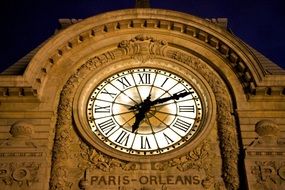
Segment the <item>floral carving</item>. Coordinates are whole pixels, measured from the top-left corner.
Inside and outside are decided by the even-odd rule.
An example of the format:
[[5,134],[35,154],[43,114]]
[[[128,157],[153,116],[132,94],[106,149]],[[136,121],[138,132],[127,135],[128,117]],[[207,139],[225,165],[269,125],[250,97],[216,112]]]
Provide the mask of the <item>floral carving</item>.
[[125,40],[120,43],[118,47],[123,51],[125,55],[129,55],[136,60],[137,60],[143,63],[153,58],[158,55],[160,56],[164,56],[166,47],[167,47],[168,43],[165,41],[161,40],[157,40],[150,36],[145,35],[141,34],[143,35],[138,35],[130,40]]
[[192,68],[198,71],[207,81],[211,87],[215,94],[217,103],[217,109],[218,117],[217,121],[218,125],[218,133],[220,142],[220,146],[222,154],[223,166],[223,177],[226,185],[228,189],[238,189],[239,185],[238,166],[238,158],[239,150],[237,140],[237,134],[234,122],[234,118],[231,114],[231,106],[230,99],[224,84],[206,65],[201,63],[199,59],[191,57],[184,53],[177,51],[169,50],[166,55],[171,58],[186,64]]
[[80,144],[80,145],[82,152],[80,153],[85,162],[85,167],[92,170],[93,169],[98,169],[104,171],[109,171],[114,168],[119,167],[123,168],[128,164],[125,162],[121,161],[117,159],[111,158],[95,150],[94,148],[90,147],[83,143]]
[[4,184],[8,185],[12,185],[16,184],[20,187],[25,186],[30,186],[34,183],[38,182],[38,171],[40,167],[40,164],[33,162],[23,162],[21,163],[4,163],[0,164],[0,171],[1,175],[0,179]]
[[[51,189],[67,189],[71,188],[72,184],[69,180],[66,175],[69,169],[65,161],[71,158],[70,144],[77,144],[78,147],[80,141],[72,129],[72,103],[75,91],[82,79],[89,73],[100,65],[107,64],[110,60],[114,60],[123,56],[128,56],[141,62],[145,62],[157,56],[164,56],[178,61],[194,69],[204,76],[216,95],[218,117],[217,121],[218,125],[218,131],[222,155],[223,171],[223,178],[226,185],[227,189],[238,189],[239,185],[239,179],[237,165],[238,155],[239,151],[238,148],[236,130],[233,117],[231,114],[231,108],[230,97],[223,82],[207,66],[199,61],[199,59],[191,57],[184,53],[177,51],[169,50],[167,42],[158,40],[146,35],[139,35],[130,40],[123,41],[118,45],[118,49],[113,50],[97,56],[90,59],[76,71],[76,73],[68,80],[61,93],[58,109],[58,117],[56,127],[56,132],[53,159],[53,164],[51,180]],[[209,156],[207,152],[207,146],[205,145],[196,149],[185,156],[167,163],[156,163],[155,168],[163,170],[170,166],[177,166],[178,170],[185,171],[192,168],[208,171],[208,178],[203,181],[203,186],[207,187],[212,178],[211,173],[208,169],[210,166],[208,160]],[[139,168],[138,163],[128,163],[110,158],[83,144],[80,148],[84,150],[81,156],[87,166],[91,166],[104,171],[108,171],[113,168],[118,167],[127,170]],[[74,140],[71,143],[70,139]]]
[[170,166],[176,166],[178,170],[182,171],[186,171],[190,169],[201,170],[209,170],[211,161],[208,159],[210,159],[209,154],[209,144],[205,142],[200,146],[191,151],[186,155],[177,159],[171,160],[169,163]]
[[50,186],[50,189],[60,190],[71,189],[73,183],[68,180],[68,169],[60,166],[61,167],[54,167],[53,170],[53,180]]
[[[123,51],[116,49],[113,51],[107,52],[98,56],[91,58],[83,65],[69,78],[62,90],[60,96],[60,101],[58,107],[57,114],[58,116],[55,131],[55,140],[53,149],[52,164],[52,169],[50,183],[50,189],[59,190],[70,189],[73,185],[72,181],[66,176],[70,168],[67,163],[68,160],[72,160],[74,156],[72,152],[74,152],[74,147],[78,147],[81,141],[72,128],[73,124],[72,115],[72,104],[75,92],[81,80],[85,78],[87,73],[97,68],[99,65],[108,63],[110,60],[115,59],[117,55],[121,56]],[[99,154],[93,149],[91,149],[84,147],[85,152],[81,155],[84,160],[91,166],[97,167],[103,170],[108,170],[108,169],[116,166],[121,168],[124,164],[120,164],[118,160],[112,159],[107,159],[106,157]],[[83,170],[84,168],[82,165],[78,167]],[[123,167],[127,168],[127,164]]]
[[175,168],[182,172],[185,172],[189,170],[196,170],[205,173],[206,177],[202,180],[201,184],[205,189],[209,189],[213,187],[215,188],[213,189],[224,189],[224,184],[223,182],[216,179],[215,178],[217,177],[214,172],[216,172],[216,171],[213,164],[212,164],[214,159],[215,159],[216,154],[214,150],[211,150],[210,146],[210,142],[206,141],[204,141],[201,145],[197,147],[193,150],[182,156],[163,163],[159,162],[155,163],[153,163],[152,167],[155,171],[156,170],[164,171],[170,168]]
[[79,79],[77,72],[68,80],[61,93],[60,98],[60,103],[58,107],[58,116],[56,126],[55,140],[53,149],[51,181],[50,182],[50,189],[62,190],[71,188],[73,184],[68,178],[67,175],[68,171],[66,163],[67,159],[72,159],[71,152],[72,152],[71,148],[73,144],[79,142],[78,138],[71,129],[72,123],[72,101],[76,85],[78,85]]

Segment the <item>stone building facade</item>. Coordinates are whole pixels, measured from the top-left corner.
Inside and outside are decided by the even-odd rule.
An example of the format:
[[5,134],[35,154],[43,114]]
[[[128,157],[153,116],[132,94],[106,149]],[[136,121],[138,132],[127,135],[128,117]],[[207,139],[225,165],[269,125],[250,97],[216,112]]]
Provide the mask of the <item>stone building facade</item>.
[[[122,10],[105,13],[82,20],[61,20],[63,28],[40,46],[0,75],[0,189],[26,189],[36,190],[43,189],[78,189],[131,190],[216,189],[285,189],[285,71],[256,51],[226,29],[226,19],[203,19],[191,15],[173,11],[146,8]],[[102,81],[109,82],[108,78],[126,70],[133,71],[138,68],[151,69],[155,72],[166,70],[182,78],[196,89],[203,107],[202,117],[197,117],[193,120],[200,123],[197,130],[191,139],[181,135],[181,146],[171,145],[158,154],[142,150],[136,153],[125,152],[116,145],[106,143],[108,137],[98,138],[90,128],[91,119],[87,115],[87,103],[93,99],[90,95],[94,89],[99,89]],[[106,97],[116,95],[109,92]],[[147,140],[144,145],[151,146]],[[182,124],[180,130],[186,127]],[[138,111],[133,113],[135,118]]]

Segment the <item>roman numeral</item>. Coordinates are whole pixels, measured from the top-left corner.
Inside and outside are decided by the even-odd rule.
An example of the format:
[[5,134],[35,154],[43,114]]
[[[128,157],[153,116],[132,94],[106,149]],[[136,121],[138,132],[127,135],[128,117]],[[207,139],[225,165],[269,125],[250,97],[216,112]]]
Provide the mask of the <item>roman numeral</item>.
[[119,79],[116,80],[118,81],[123,85],[123,89],[127,88],[127,87],[131,86],[130,82],[125,78],[127,77],[122,77]]
[[141,149],[151,149],[149,141],[147,137],[146,135],[146,137],[142,136],[141,137]]
[[101,106],[95,105],[95,113],[110,113],[110,106]]
[[127,146],[130,134],[129,134],[125,131],[121,131],[120,135],[119,135],[115,141],[116,142],[122,145]]
[[171,138],[164,133],[163,134],[167,142],[167,144],[170,144],[174,142]]
[[138,84],[150,84],[150,73],[140,73],[138,74],[140,78],[140,80]]
[[98,127],[106,134],[104,135],[108,135],[116,126],[116,125],[112,118],[109,119],[99,124],[98,123]]
[[194,105],[190,106],[179,106],[179,112],[194,112]]
[[173,123],[173,127],[174,127],[185,132],[191,127],[191,123],[188,123],[178,118],[174,124]]
[[110,92],[109,92],[104,88],[101,93],[103,94],[107,94],[111,96],[113,98],[118,94]]
[[169,78],[166,78],[160,87],[163,87],[165,83],[166,83]]

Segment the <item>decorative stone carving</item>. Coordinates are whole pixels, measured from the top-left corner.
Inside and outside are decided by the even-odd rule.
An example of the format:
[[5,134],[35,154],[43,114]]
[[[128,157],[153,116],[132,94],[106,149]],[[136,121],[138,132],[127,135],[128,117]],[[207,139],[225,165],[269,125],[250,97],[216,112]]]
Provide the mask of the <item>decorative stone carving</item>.
[[40,189],[44,188],[45,184],[45,180],[42,180],[38,183],[40,179],[45,179],[47,170],[46,163],[46,147],[40,147],[33,138],[34,131],[34,127],[32,124],[22,121],[17,121],[11,126],[10,131],[11,136],[0,145],[0,180],[2,184],[0,182],[0,188],[5,188],[8,186],[12,186],[11,188],[20,189],[18,188]]
[[71,149],[72,143],[78,143],[78,139],[73,133],[71,129],[72,123],[72,102],[74,87],[78,81],[78,75],[73,75],[68,81],[63,89],[61,93],[60,104],[58,107],[58,117],[56,127],[55,141],[53,151],[53,158],[51,178],[50,189],[70,189],[73,184],[68,177],[68,172],[67,165],[65,161],[67,161],[72,158]]
[[265,119],[260,121],[256,123],[255,127],[255,131],[258,135],[258,139],[254,140],[252,144],[245,149],[246,156],[245,161],[245,166],[247,171],[247,175],[248,186],[250,190],[252,189],[255,190],[255,189],[268,190],[266,189],[274,190],[285,189],[285,163],[284,159],[285,153],[285,148],[284,144],[278,142],[279,140],[279,126],[273,121]]
[[[127,41],[122,41],[116,49],[90,59],[76,71],[76,73],[68,80],[61,93],[58,109],[58,118],[56,126],[56,132],[53,159],[53,163],[50,183],[51,189],[70,189],[72,185],[71,180],[66,178],[66,174],[70,167],[67,163],[71,158],[70,143],[78,147],[81,140],[77,137],[72,127],[72,104],[74,93],[80,82],[86,75],[99,66],[109,63],[110,60],[114,60],[123,56],[127,56],[141,62],[145,62],[156,56],[165,56],[185,64],[203,75],[214,91],[216,96],[218,106],[217,110],[218,114],[218,129],[221,151],[222,149],[223,176],[227,189],[238,189],[239,185],[239,178],[237,170],[238,150],[236,130],[233,117],[231,114],[230,98],[223,82],[204,64],[196,58],[191,57],[184,53],[175,50],[170,50],[167,48],[167,42],[156,40],[152,37],[144,35],[139,35],[132,39]],[[107,171],[114,167],[119,167],[126,170],[140,167],[135,163],[127,163],[114,159],[107,158],[96,150],[83,145],[83,152],[81,156],[86,163],[78,167],[84,170],[86,164],[101,170]],[[176,163],[182,172],[192,167],[204,167],[209,168],[207,165],[201,166],[202,160],[207,158],[207,151],[203,151],[205,147],[196,152],[195,151],[183,158],[183,162]],[[203,181],[203,186],[207,187],[212,180],[210,174],[209,177]],[[162,170],[165,166],[158,163],[155,167]],[[194,159],[200,159],[201,163],[194,163]],[[217,186],[224,186],[220,184]]]
[[220,177],[215,175],[216,169],[214,165],[213,166],[213,161],[216,157],[216,154],[214,150],[211,150],[210,146],[211,146],[209,142],[208,141],[204,141],[201,145],[197,147],[193,150],[182,156],[169,161],[163,163],[159,162],[155,163],[152,164],[152,169],[156,170],[165,171],[170,168],[174,167],[180,171],[185,172],[189,170],[203,171],[203,174],[204,172],[206,176],[202,181],[202,186],[206,189],[210,189],[208,188],[214,187],[217,189],[223,189],[224,185],[223,182],[220,181],[214,178]]
[[278,125],[272,121],[270,120],[262,120],[258,122],[255,127],[255,131],[259,136],[259,143],[264,143],[269,145],[270,144],[277,144],[277,142],[278,136],[280,131]]
[[[110,165],[103,163],[108,160],[103,155],[97,155],[97,151],[95,149],[89,148],[81,143],[79,142],[81,141],[72,128],[73,123],[72,120],[72,104],[75,92],[81,80],[85,78],[87,73],[97,68],[99,65],[108,63],[111,60],[115,58],[115,55],[121,55],[121,51],[117,49],[116,50],[108,52],[90,59],[86,63],[80,67],[74,75],[72,75],[66,83],[60,95],[60,102],[58,108],[58,116],[56,125],[55,140],[53,149],[52,164],[52,169],[50,183],[50,189],[68,189],[72,188],[73,184],[70,178],[67,177],[67,173],[71,167],[68,161],[72,162],[73,158],[80,154],[84,161],[85,159],[85,164],[79,164],[78,167],[81,170],[85,170],[89,166],[95,164],[95,166],[101,168],[102,170],[106,170],[111,167],[116,166],[121,166],[118,161],[114,159],[108,163]],[[83,149],[82,155],[78,151]],[[78,150],[73,150],[75,148],[80,149]],[[77,152],[73,154],[72,152]],[[81,144],[81,147],[78,146]]]
[[204,142],[204,143],[188,153],[188,154],[178,158],[162,163],[161,162],[153,163],[153,169],[163,171],[169,168],[170,167],[175,167],[180,171],[186,171],[190,169],[202,170],[206,170],[210,169],[211,161],[209,160],[211,157],[210,155],[209,144],[208,142]]
[[12,162],[8,163],[0,163],[0,181],[6,185],[12,185],[16,184],[21,187],[22,186],[31,186],[33,183],[38,182],[38,173],[40,166],[40,164],[32,162],[23,162],[15,163]]
[[265,190],[269,189],[276,190],[283,189],[285,186],[285,161],[282,162],[278,161],[266,161],[262,160],[264,161],[256,161],[251,165],[250,170],[251,175],[253,176],[255,180],[250,185],[250,189],[258,189]]
[[120,168],[128,170],[129,168],[127,162],[124,162],[117,159],[111,158],[95,150],[94,148],[90,147],[83,143],[81,143],[80,146],[82,151],[81,153],[81,157],[85,160],[85,164],[86,164],[85,168],[92,169],[92,170],[97,169],[104,171],[111,171],[113,168],[120,167]]
[[233,116],[231,114],[231,106],[230,99],[224,84],[206,65],[201,63],[198,58],[191,57],[184,53],[174,50],[169,50],[166,55],[166,56],[186,64],[192,68],[198,71],[207,81],[211,87],[215,94],[217,103],[217,107],[218,119],[217,118],[218,126],[218,134],[220,142],[220,146],[222,154],[223,166],[223,177],[226,185],[228,189],[238,189],[239,185],[238,164],[238,158],[239,150],[237,140],[237,134]]
[[58,189],[60,190],[71,189],[71,188],[73,184],[68,177],[68,169],[66,167],[60,166],[58,167],[56,167],[52,168],[53,173],[52,180],[53,180],[51,184],[50,185],[50,189]]
[[165,52],[165,50],[168,44],[166,41],[160,40],[155,40],[153,37],[142,34],[143,35],[138,35],[130,40],[125,40],[120,43],[118,47],[122,50],[123,50],[125,55],[131,55],[132,58],[143,63],[149,60],[155,56],[155,55],[164,56]]
[[0,146],[0,148],[3,147],[12,147],[16,148],[23,147],[29,148],[27,147],[36,147],[36,146],[32,141],[32,136],[34,132],[33,127],[33,125],[23,121],[17,121],[11,126],[10,131],[11,137],[4,141]]
[[15,123],[11,126],[10,133],[14,138],[31,138],[31,136],[32,136],[34,132],[33,130],[33,126],[31,124],[21,121]]

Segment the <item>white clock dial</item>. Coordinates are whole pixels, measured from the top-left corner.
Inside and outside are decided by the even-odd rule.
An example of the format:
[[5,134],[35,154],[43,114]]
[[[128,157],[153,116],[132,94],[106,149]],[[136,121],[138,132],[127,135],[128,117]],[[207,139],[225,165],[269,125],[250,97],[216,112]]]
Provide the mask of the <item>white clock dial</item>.
[[148,155],[159,154],[167,152],[181,146],[192,138],[194,134],[198,131],[202,114],[202,108],[201,101],[198,94],[191,84],[182,78],[171,72],[159,69],[147,68],[137,68],[128,70],[115,74],[100,83],[93,91],[88,101],[87,114],[89,125],[96,136],[107,145],[119,151],[131,154],[144,155]]

